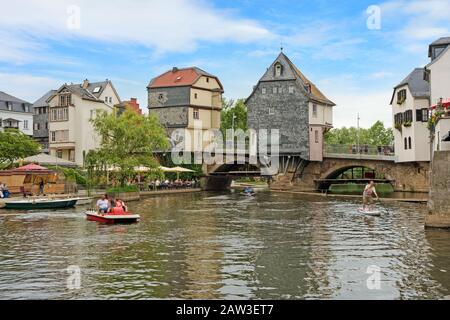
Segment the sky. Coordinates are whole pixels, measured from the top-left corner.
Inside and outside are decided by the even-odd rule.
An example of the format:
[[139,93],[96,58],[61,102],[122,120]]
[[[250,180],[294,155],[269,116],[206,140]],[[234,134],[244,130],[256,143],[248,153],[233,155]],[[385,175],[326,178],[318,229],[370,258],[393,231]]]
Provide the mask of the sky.
[[285,53],[312,82],[330,99],[337,104],[334,110],[334,127],[356,126],[358,112],[362,127],[369,127],[378,119],[391,127],[392,117],[389,104],[393,88],[416,67],[422,67],[428,63],[428,44],[440,37],[450,35],[450,0],[389,0],[380,2],[361,0],[338,1],[280,0],[94,0],[15,0],[2,3],[2,17],[0,21],[0,90],[28,101],[33,102],[50,90],[59,88],[63,83],[80,83],[86,78],[93,82],[111,79],[123,101],[136,96],[144,110],[147,106],[146,86],[152,78],[174,67],[197,66],[219,77],[225,88],[225,97],[229,99],[246,98],[283,47]]

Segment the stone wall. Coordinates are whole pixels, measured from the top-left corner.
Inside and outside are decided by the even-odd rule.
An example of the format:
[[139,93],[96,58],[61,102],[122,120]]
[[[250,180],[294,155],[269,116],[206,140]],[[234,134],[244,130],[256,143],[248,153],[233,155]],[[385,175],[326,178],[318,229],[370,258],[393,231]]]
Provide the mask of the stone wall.
[[430,191],[430,196],[428,205],[429,213],[426,218],[426,227],[441,227],[450,228],[450,151],[436,151],[434,154],[431,176]]
[[169,128],[184,128],[188,126],[188,107],[170,107],[166,108],[160,108],[150,109],[150,113],[155,113],[158,117],[160,122],[164,127]]
[[[283,81],[269,81],[259,82],[257,87],[251,97],[247,100],[248,114],[248,128],[257,130],[264,129],[269,130],[274,129],[278,129],[280,133],[280,153],[294,153],[301,156],[305,159],[309,159],[309,111],[308,98],[298,85],[297,80],[285,80]],[[289,93],[289,87],[294,88],[294,93]]]

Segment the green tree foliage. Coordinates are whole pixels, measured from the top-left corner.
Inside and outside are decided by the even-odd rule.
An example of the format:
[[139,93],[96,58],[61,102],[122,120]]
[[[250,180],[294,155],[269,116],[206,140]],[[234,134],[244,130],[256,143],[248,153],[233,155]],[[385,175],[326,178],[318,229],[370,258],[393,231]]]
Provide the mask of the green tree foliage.
[[40,151],[40,145],[35,141],[31,138],[18,130],[14,129],[7,129],[4,131],[0,132],[0,168],[4,169],[9,167],[17,160],[21,159],[38,154]]
[[[361,145],[378,146],[388,146],[393,145],[394,139],[393,132],[392,128],[385,128],[383,122],[377,121],[373,126],[367,129],[361,128],[359,130],[359,142]],[[354,127],[350,127],[348,128],[345,127],[333,129],[326,134],[325,139],[327,144],[353,145],[358,143],[358,129]]]
[[139,115],[129,109],[119,116],[99,111],[96,118],[91,120],[96,131],[101,138],[101,145],[99,149],[87,155],[89,166],[96,166],[100,168],[112,167],[115,168],[114,172],[123,187],[126,184],[127,180],[135,176],[134,168],[140,166],[145,166],[154,170],[158,171],[159,164],[154,156],[154,152],[160,150],[165,150],[168,146],[166,132],[159,122],[158,118],[154,114],[146,115]]
[[224,98],[222,103],[221,122],[221,129],[222,133],[225,137],[226,130],[232,129],[233,125],[233,116],[235,117],[234,122],[234,129],[241,129],[246,132],[247,128],[247,108],[244,103],[244,99],[239,99],[235,102],[234,100],[228,100]]

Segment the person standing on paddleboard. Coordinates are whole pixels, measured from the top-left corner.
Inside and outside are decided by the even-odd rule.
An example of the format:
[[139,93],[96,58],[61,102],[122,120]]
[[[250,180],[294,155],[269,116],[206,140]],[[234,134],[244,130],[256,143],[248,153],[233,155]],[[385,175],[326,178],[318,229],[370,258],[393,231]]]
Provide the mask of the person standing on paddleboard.
[[374,208],[373,199],[373,195],[375,195],[378,201],[379,199],[378,195],[375,188],[375,186],[374,181],[369,181],[371,182],[367,185],[366,186],[363,193],[363,210],[366,210],[366,207],[369,206],[372,211]]

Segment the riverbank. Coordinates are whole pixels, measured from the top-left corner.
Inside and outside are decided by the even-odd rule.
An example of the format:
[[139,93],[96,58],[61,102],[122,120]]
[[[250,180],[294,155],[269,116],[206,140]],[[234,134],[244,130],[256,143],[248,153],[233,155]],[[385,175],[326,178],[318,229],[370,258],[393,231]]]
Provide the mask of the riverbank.
[[[302,195],[315,196],[329,198],[355,199],[361,200],[362,196],[358,195],[331,194],[324,193],[310,192],[293,191],[271,190],[272,192],[279,193],[298,194]],[[426,204],[429,200],[426,198],[386,198],[380,197],[380,200],[384,202],[404,202],[417,203]]]

